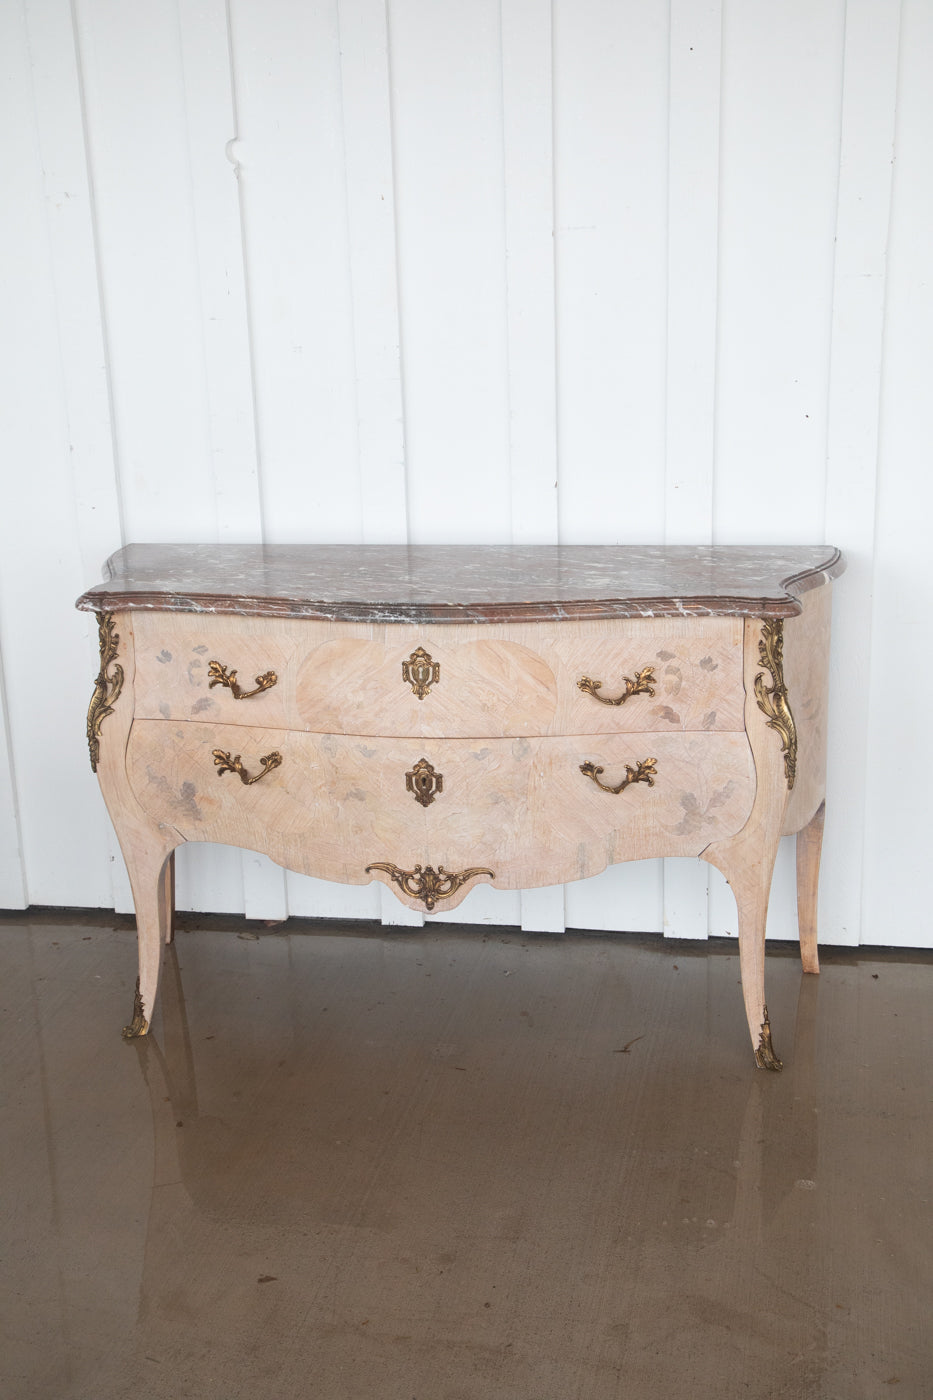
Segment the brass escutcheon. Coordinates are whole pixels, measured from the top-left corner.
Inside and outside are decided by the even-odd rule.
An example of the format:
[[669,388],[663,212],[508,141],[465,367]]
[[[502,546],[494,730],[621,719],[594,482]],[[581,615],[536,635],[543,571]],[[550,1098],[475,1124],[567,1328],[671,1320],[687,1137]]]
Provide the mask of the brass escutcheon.
[[276,685],[278,677],[274,671],[270,670],[255,678],[256,688],[249,691],[243,691],[236,679],[237,673],[235,669],[228,671],[226,667],[216,660],[211,660],[208,667],[209,689],[219,685],[230,689],[234,699],[239,700],[252,697]]
[[415,795],[415,799],[425,808],[435,800],[436,795],[443,791],[443,775],[438,773],[426,758],[421,758],[411,771],[406,772],[406,790],[411,792]]
[[653,697],[655,680],[653,667],[649,666],[639,671],[634,679],[623,676],[624,692],[616,697],[608,697],[598,693],[602,687],[602,682],[593,680],[586,675],[577,682],[579,689],[606,705],[619,706],[623,704],[634,695],[643,693]]
[[413,692],[420,700],[424,699],[433,685],[438,683],[440,678],[440,664],[434,661],[428,652],[422,647],[417,647],[407,660],[402,662],[402,674],[404,682],[410,684]]
[[451,896],[467,881],[480,875],[487,875],[492,879],[496,878],[493,871],[483,868],[470,868],[458,873],[445,871],[443,865],[439,865],[436,871],[433,867],[416,864],[413,871],[404,871],[394,864],[384,863],[373,863],[365,868],[366,874],[378,870],[385,871],[407,896],[423,901],[428,911],[433,910],[437,901]]
[[599,788],[606,792],[617,795],[633,784],[643,782],[650,786],[654,786],[654,779],[657,775],[656,758],[649,758],[637,763],[636,768],[626,764],[626,776],[617,786],[611,786],[600,781],[600,776],[604,771],[603,767],[595,765],[591,760],[580,765],[580,772],[593,780]]
[[241,763],[240,755],[232,756],[230,751],[212,750],[212,755],[218,771],[218,776],[222,776],[226,772],[232,772],[237,774],[244,785],[250,785],[255,783],[282,764],[283,760],[281,753],[273,751],[266,755],[261,757],[262,771],[251,777]]

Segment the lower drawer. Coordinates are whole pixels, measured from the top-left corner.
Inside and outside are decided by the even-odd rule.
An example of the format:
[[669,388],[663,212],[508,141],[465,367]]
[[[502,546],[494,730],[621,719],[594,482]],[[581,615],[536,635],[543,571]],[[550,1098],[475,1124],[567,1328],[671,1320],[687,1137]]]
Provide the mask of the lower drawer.
[[604,735],[484,740],[377,739],[243,727],[137,719],[130,734],[127,763],[131,787],[146,812],[187,839],[230,844],[260,851],[287,868],[340,882],[359,883],[383,877],[411,907],[425,908],[415,866],[451,871],[482,870],[442,897],[446,908],[454,907],[478,879],[506,888],[528,888],[588,877],[615,862],[661,855],[696,855],[711,842],[738,833],[750,814],[755,788],[755,768],[744,733]]

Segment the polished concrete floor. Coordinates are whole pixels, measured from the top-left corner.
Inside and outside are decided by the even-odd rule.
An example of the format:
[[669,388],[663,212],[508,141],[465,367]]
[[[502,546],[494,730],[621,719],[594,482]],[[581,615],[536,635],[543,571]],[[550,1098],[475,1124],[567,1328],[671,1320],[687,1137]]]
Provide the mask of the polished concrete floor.
[[44,912],[0,916],[0,1070],[2,1074],[0,1393],[6,1400],[306,1400],[877,1400],[933,1397],[933,1034],[933,954],[826,952],[822,976],[804,978],[790,948],[768,953],[768,1003],[783,1075],[756,1071],[744,1025],[734,945],[676,945],[638,937],[537,937],[486,929],[387,930],[293,922],[276,929],[216,918],[184,921],[165,969],[161,1006],[148,1039],[124,1044],[118,1030],[131,1012],[136,953],[130,920]]

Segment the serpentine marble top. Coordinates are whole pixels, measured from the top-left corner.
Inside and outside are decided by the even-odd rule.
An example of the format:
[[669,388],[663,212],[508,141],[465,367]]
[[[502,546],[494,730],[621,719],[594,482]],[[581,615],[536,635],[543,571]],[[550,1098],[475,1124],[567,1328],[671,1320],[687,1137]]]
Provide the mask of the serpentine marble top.
[[76,600],[78,609],[106,612],[138,609],[310,618],[382,623],[511,622],[572,618],[656,617],[681,615],[783,617],[801,613],[800,594],[843,573],[844,557],[832,546],[622,546],[275,544],[131,544],[116,552],[106,563],[106,579]]

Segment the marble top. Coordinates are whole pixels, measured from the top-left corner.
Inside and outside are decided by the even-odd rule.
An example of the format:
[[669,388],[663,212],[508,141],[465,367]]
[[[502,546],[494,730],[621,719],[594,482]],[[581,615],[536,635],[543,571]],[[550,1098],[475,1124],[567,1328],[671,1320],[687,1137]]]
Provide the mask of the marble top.
[[666,616],[792,616],[801,612],[800,595],[842,573],[845,564],[839,551],[830,546],[671,546],[343,545],[131,544],[115,553],[105,565],[105,580],[78,598],[76,607],[99,612],[149,610],[406,623],[480,622]]

